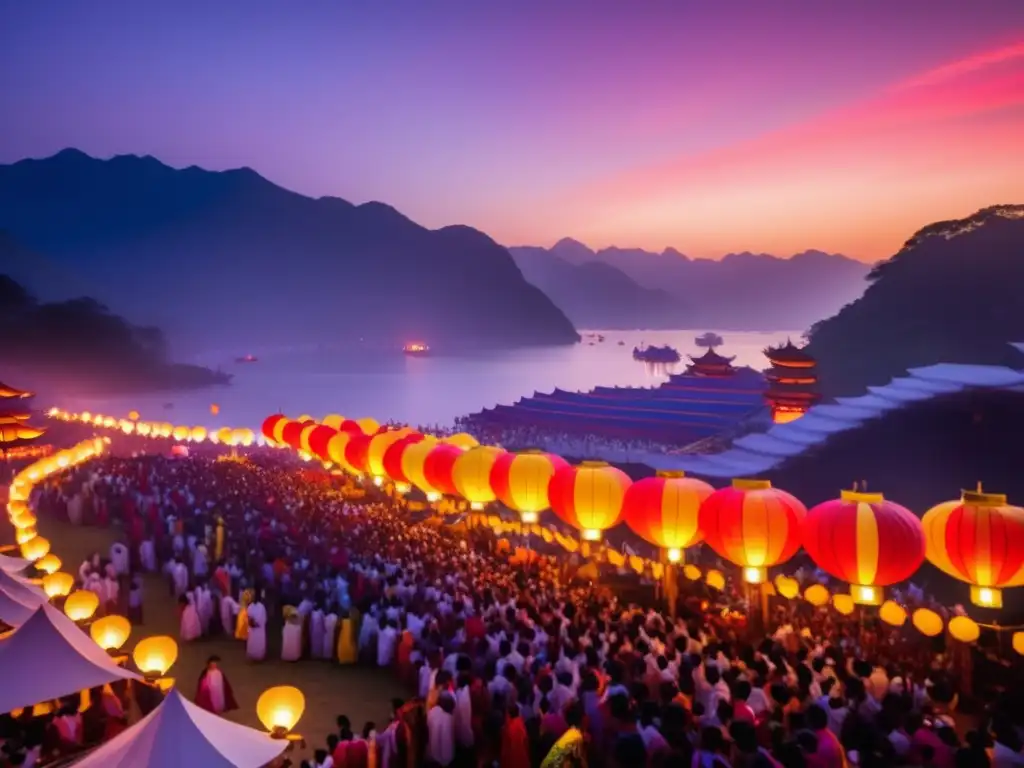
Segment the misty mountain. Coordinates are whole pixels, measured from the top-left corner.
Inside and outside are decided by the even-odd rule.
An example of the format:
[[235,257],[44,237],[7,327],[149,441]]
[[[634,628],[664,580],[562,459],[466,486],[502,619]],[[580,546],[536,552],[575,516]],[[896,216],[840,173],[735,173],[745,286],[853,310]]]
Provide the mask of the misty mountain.
[[[396,346],[414,338],[442,348],[489,347],[571,343],[579,339],[570,321],[539,289],[527,283],[507,251],[480,231],[458,225],[429,231],[381,202],[354,205],[339,198],[310,198],[278,187],[248,168],[214,173],[194,166],[176,170],[151,157],[121,156],[102,161],[72,149],[51,157],[0,166],[0,222],[21,244],[19,261],[10,270],[40,296],[52,300],[87,294],[139,323],[157,325],[194,347],[233,346],[241,353],[254,345],[305,342],[360,342]],[[39,263],[24,263],[27,252],[40,255]]]
[[1024,280],[1024,205],[1003,205],[986,208],[965,219],[934,223],[916,232],[896,255],[872,269],[864,295],[832,317],[817,323],[811,330],[808,350],[818,359],[822,389],[830,395],[861,394],[867,385],[883,385],[909,368],[944,362],[1005,365],[1022,368],[1022,355],[1008,344],[1024,341],[1024,322],[1020,293]]
[[[739,253],[727,255],[720,260],[689,258],[671,247],[661,253],[613,247],[595,251],[567,237],[546,252],[572,264],[601,263],[618,269],[642,288],[667,292],[686,307],[689,326],[744,330],[805,329],[818,320],[833,314],[862,293],[870,266],[841,255],[809,250],[787,259],[765,254]],[[534,252],[545,249],[513,247],[509,250],[517,259],[522,251]]]
[[682,301],[663,291],[644,288],[619,269],[599,261],[572,263],[541,248],[521,247],[512,250],[514,259],[528,281],[542,290],[564,311],[577,328],[608,329],[660,329],[688,327],[692,321]]

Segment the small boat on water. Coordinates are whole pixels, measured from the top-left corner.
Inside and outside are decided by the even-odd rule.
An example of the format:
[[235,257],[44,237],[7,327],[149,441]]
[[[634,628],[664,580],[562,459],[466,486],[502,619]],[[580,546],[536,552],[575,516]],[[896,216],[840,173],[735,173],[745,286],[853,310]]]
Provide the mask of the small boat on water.
[[248,363],[253,363],[258,362],[258,358],[252,354],[248,354],[241,357],[236,358],[235,361],[237,364]]
[[663,347],[649,346],[634,347],[633,354],[634,360],[641,361],[647,363],[676,363],[680,361],[681,357],[680,353],[675,349],[667,345]]
[[430,352],[430,347],[422,342],[417,342],[407,344],[402,348],[405,355],[416,357],[422,357],[429,356]]

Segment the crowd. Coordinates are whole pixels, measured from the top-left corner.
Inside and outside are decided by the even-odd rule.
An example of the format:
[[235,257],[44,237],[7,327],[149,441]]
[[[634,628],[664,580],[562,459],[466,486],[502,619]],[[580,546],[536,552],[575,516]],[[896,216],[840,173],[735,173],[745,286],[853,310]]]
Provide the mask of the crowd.
[[538,449],[564,456],[587,456],[613,462],[643,462],[650,457],[681,452],[684,445],[639,439],[626,439],[590,433],[577,433],[545,428],[540,426],[500,425],[471,417],[466,417],[455,422],[458,429],[472,433],[485,443],[499,445],[509,450]]
[[[646,600],[628,601],[604,581],[581,580],[566,559],[534,556],[512,563],[491,532],[477,529],[458,536],[432,525],[411,525],[398,502],[323,473],[298,470],[279,457],[237,461],[141,456],[103,459],[45,486],[35,501],[42,515],[66,516],[75,523],[122,526],[126,545],[84,565],[78,577],[107,604],[142,609],[138,572],[161,569],[180,603],[182,641],[219,631],[245,641],[247,655],[256,662],[266,657],[268,629],[280,626],[283,659],[324,658],[376,666],[407,684],[411,697],[393,702],[390,722],[363,722],[339,715],[335,733],[323,734],[309,765],[318,768],[457,766],[516,768],[571,766],[720,768],[880,766],[916,765],[940,768],[1024,765],[1014,694],[988,698],[976,721],[966,722],[955,710],[962,683],[958,658],[940,643],[890,628],[874,619],[846,618],[803,602],[773,604],[759,632],[747,621],[742,592],[688,582],[671,613]],[[230,687],[218,672],[199,699],[214,712],[231,708]]]

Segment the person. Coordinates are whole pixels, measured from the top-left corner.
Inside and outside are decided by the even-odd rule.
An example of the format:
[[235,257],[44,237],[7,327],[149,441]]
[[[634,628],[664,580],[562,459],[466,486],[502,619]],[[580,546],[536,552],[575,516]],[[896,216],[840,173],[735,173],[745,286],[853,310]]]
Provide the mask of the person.
[[283,661],[296,662],[302,657],[302,643],[303,627],[301,614],[292,606],[286,606],[283,612],[285,621],[282,631],[282,638],[281,657]]
[[557,740],[541,763],[541,768],[586,768],[587,764],[586,753],[586,742],[582,730],[584,716],[582,708],[574,702],[565,709],[565,719],[570,728]]
[[428,739],[427,744],[427,756],[430,764],[443,767],[451,765],[455,758],[455,745],[454,716],[455,702],[451,694],[445,693],[439,697],[438,705],[428,711],[427,718]]
[[266,609],[258,596],[255,596],[252,603],[248,607],[246,612],[248,623],[248,636],[246,642],[246,650],[247,656],[250,660],[261,661],[266,657],[266,626],[267,614]]
[[211,656],[199,678],[195,698],[195,703],[202,708],[219,715],[238,708],[230,683],[219,666],[220,658],[216,656]]
[[202,629],[197,609],[195,603],[194,593],[190,592],[178,599],[181,611],[180,620],[180,637],[183,642],[189,642],[198,639],[202,634]]
[[501,768],[530,768],[531,762],[528,735],[517,704],[513,703],[509,706],[508,715],[502,728],[501,738],[500,761]]

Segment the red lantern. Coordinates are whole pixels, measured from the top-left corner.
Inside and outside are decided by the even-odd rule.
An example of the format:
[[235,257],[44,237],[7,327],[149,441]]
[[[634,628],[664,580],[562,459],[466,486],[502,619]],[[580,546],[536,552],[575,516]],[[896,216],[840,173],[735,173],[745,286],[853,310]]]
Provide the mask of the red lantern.
[[269,441],[274,442],[274,428],[282,421],[287,421],[287,417],[283,414],[274,414],[265,419],[261,427],[261,434]]
[[634,533],[654,545],[667,550],[669,562],[678,562],[682,557],[681,551],[700,542],[700,509],[703,502],[714,492],[714,488],[701,480],[685,477],[682,472],[659,472],[656,477],[645,478],[631,485],[626,493],[623,505],[623,515],[626,523]]
[[505,453],[498,457],[491,469],[490,482],[496,496],[506,506],[519,512],[524,523],[537,523],[540,512],[550,507],[549,486],[551,479],[558,470],[570,466],[565,460],[556,455],[537,451],[528,451],[520,453]]
[[456,459],[463,454],[463,450],[457,446],[441,443],[432,448],[428,454],[424,466],[424,475],[429,485],[442,494],[449,495],[457,495],[458,491],[454,483],[452,472]]
[[346,460],[350,467],[360,474],[364,474],[368,472],[368,463],[370,442],[373,436],[360,433],[351,436],[344,448],[344,453]]
[[302,432],[307,425],[305,422],[295,421],[288,421],[281,432],[282,440],[285,444],[296,450],[300,450],[300,440]]
[[794,556],[800,547],[801,527],[806,514],[805,506],[789,493],[772,487],[769,481],[736,479],[730,487],[717,490],[704,501],[700,509],[700,527],[706,543],[720,556],[744,568],[744,578],[750,583],[760,583],[766,578],[766,568],[785,562]]
[[412,482],[406,475],[402,468],[402,460],[405,449],[409,446],[424,440],[424,435],[417,433],[412,433],[395,442],[386,449],[383,459],[383,467],[386,475],[397,485],[407,488]]
[[362,429],[356,421],[348,419],[344,419],[338,427],[339,431],[351,433],[353,435],[362,433]]
[[820,568],[834,577],[851,584],[851,593],[855,602],[873,605],[881,603],[881,588],[910,578],[924,560],[925,542],[920,520],[909,510],[891,501],[885,500],[882,494],[843,491],[840,498],[819,504],[809,511],[802,525],[802,543],[808,554]]
[[324,425],[318,425],[310,434],[307,441],[311,452],[323,461],[330,461],[327,449],[327,445],[332,437],[339,433],[337,429]]
[[621,518],[624,495],[631,482],[628,475],[604,462],[587,461],[578,466],[568,466],[558,469],[551,478],[548,491],[552,509],[561,519],[580,530],[583,540],[596,541],[601,538],[601,532],[617,525]]

